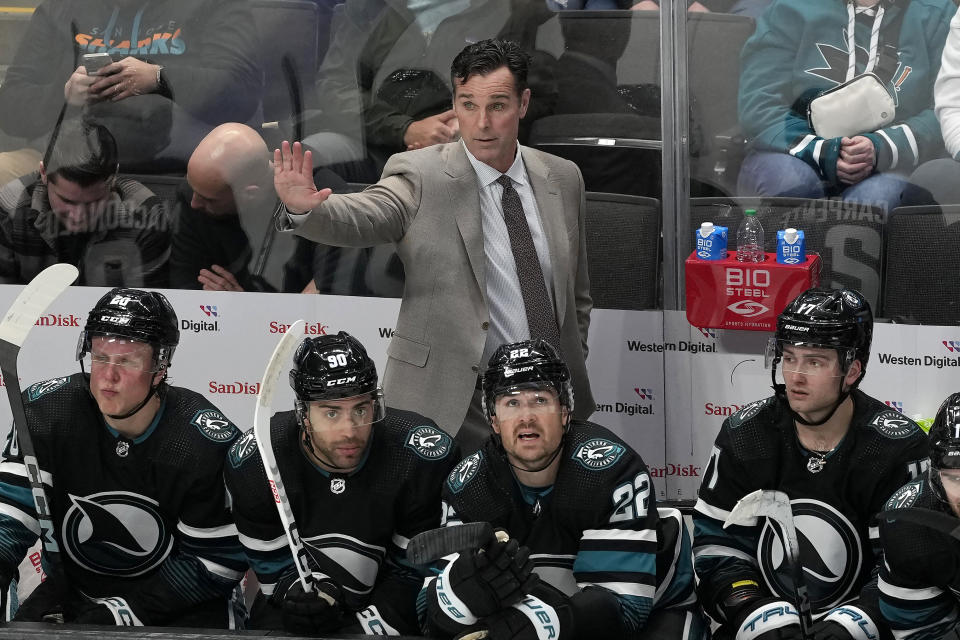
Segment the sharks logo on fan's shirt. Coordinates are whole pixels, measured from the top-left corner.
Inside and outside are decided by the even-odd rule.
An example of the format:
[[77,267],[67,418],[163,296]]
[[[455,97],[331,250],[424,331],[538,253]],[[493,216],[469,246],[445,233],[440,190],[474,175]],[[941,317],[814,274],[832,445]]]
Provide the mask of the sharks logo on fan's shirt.
[[159,511],[156,501],[138,494],[124,491],[109,491],[85,496],[69,495],[71,505],[64,516],[61,534],[67,554],[79,565],[92,572],[107,575],[129,577],[141,575],[155,569],[169,554],[173,545],[171,533]]

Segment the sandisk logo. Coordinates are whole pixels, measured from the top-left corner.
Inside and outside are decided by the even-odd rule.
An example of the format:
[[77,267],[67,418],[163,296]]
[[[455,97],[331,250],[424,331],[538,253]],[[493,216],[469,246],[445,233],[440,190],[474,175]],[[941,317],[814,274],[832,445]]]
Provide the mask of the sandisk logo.
[[[72,314],[67,315],[55,314],[50,314],[39,317],[34,326],[76,327],[81,327],[80,322],[81,318]],[[108,321],[116,321],[111,318],[104,318]]]
[[761,303],[751,300],[741,300],[737,302],[729,305],[728,304],[727,309],[746,318],[750,318],[758,316],[770,311],[770,309]]

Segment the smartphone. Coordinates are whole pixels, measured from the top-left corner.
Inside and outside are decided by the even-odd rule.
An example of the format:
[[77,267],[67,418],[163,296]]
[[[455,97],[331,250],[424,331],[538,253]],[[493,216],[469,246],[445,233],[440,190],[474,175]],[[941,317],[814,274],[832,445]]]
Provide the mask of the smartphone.
[[93,53],[83,54],[81,57],[81,63],[85,68],[88,75],[99,75],[100,70],[114,61],[110,55],[110,54],[104,52],[102,53]]

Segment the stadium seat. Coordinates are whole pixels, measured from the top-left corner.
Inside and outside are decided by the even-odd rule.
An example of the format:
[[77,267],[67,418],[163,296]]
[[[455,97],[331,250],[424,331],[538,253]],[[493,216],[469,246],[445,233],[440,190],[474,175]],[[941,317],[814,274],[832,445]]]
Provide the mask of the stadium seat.
[[729,227],[728,248],[735,251],[737,230],[745,209],[756,209],[764,228],[765,251],[774,252],[776,248],[776,231],[792,227],[805,231],[806,251],[819,253],[821,257],[821,285],[826,286],[841,286],[857,289],[866,297],[875,311],[879,309],[881,286],[881,262],[884,220],[885,216],[882,208],[836,200],[813,200],[793,198],[692,198],[684,259],[695,247],[694,234],[704,220]]
[[591,283],[591,292],[594,308],[621,309],[654,309],[658,307],[660,268],[660,201],[650,198],[617,194],[587,192],[586,197],[587,216],[586,223],[587,256]]
[[314,81],[319,62],[320,42],[328,43],[332,8],[325,4],[306,0],[251,0],[250,5],[259,34],[265,79],[263,106],[264,122],[280,129],[278,135],[300,139],[302,135],[292,129],[291,122],[314,103]]
[[960,253],[956,250],[960,243],[960,205],[899,207],[890,214],[886,228],[882,316],[896,321],[940,325],[960,325],[960,281],[956,278],[960,270]]

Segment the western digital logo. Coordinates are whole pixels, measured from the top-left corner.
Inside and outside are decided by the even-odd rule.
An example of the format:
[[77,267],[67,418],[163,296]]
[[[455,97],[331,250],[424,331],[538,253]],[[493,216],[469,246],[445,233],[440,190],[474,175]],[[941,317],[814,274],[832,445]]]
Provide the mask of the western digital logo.
[[218,321],[211,322],[201,321],[195,321],[187,319],[183,319],[181,322],[181,331],[191,331],[197,333],[204,332],[219,331]]
[[698,330],[704,337],[709,338],[716,339],[717,335],[716,330],[709,328],[703,328],[697,327]]
[[200,305],[200,309],[209,317],[218,317],[218,307],[213,305]]
[[888,406],[896,410],[897,411],[902,413],[903,407],[903,401],[894,401],[888,400],[884,402]]
[[647,399],[652,400],[654,398],[652,389],[642,388],[634,388],[635,393],[642,399],[647,400]]
[[717,344],[689,342],[690,341],[682,341],[675,343],[644,343],[638,340],[627,340],[628,351],[661,353],[667,351],[688,352],[692,354],[703,353],[717,353]]
[[[929,355],[919,356],[911,356],[898,354],[884,353],[878,353],[878,359],[880,363],[898,366],[933,367],[940,369],[952,367],[960,367],[960,354],[956,357],[941,357]],[[957,347],[957,353],[960,353],[960,347]]]
[[947,340],[941,342],[947,350],[952,353],[960,353],[960,341],[945,341]]

